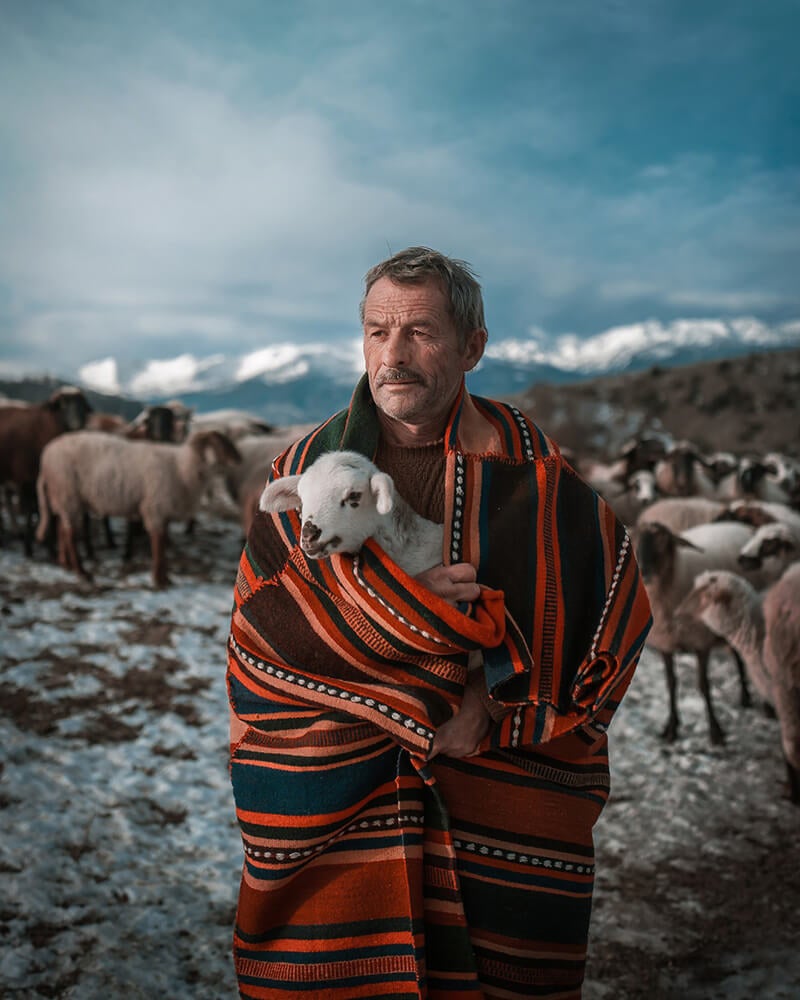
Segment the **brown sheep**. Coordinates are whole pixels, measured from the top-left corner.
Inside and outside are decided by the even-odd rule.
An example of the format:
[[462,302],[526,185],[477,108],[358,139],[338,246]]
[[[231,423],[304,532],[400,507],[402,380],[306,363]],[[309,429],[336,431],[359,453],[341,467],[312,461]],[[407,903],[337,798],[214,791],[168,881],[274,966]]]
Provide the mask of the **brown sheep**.
[[55,391],[48,400],[40,404],[18,405],[11,404],[0,407],[0,483],[11,485],[18,495],[19,508],[25,519],[23,541],[26,555],[31,556],[33,551],[33,521],[36,511],[36,484],[42,451],[49,442],[63,433],[77,431],[84,427],[91,407],[83,393],[77,388],[65,386]]

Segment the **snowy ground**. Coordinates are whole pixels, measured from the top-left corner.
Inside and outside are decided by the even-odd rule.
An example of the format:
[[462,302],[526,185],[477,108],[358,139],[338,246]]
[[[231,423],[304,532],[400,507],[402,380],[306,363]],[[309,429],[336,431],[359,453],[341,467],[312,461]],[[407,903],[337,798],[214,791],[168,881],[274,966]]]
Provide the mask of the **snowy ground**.
[[[124,574],[115,553],[100,553],[94,584],[81,583],[40,558],[26,561],[14,547],[0,550],[0,993],[5,998],[235,1000],[230,941],[241,856],[226,769],[227,707],[224,684],[224,649],[239,542],[236,526],[200,520],[193,541],[174,529],[171,590],[153,592],[144,555]],[[730,736],[725,748],[709,747],[702,700],[696,695],[690,661],[682,665],[680,742],[666,748],[657,736],[665,717],[664,680],[659,662],[647,652],[612,729],[613,792],[597,830],[598,876],[586,1000],[705,1000],[800,997],[800,811],[779,797],[784,776],[775,722],[738,707],[738,687],[728,658],[720,653],[712,666],[718,713]]]

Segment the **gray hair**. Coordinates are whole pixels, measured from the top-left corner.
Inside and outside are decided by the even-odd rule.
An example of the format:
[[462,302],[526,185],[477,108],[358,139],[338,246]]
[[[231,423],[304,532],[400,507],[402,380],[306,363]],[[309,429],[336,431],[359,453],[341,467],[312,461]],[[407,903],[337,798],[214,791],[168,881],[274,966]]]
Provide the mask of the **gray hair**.
[[398,284],[421,284],[431,280],[437,281],[448,299],[450,311],[458,332],[460,347],[465,347],[467,335],[474,329],[485,329],[484,309],[481,288],[470,265],[465,261],[448,257],[441,253],[426,247],[410,247],[395,254],[370,269],[364,277],[365,289],[360,305],[360,317],[363,325],[366,298],[372,286],[381,278],[386,277]]

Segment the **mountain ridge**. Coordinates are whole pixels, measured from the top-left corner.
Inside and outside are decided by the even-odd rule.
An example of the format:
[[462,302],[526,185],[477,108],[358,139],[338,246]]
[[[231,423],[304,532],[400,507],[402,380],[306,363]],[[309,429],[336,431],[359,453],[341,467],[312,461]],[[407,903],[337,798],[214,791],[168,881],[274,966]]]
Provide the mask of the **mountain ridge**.
[[[689,438],[706,450],[762,453],[776,449],[800,457],[800,347],[787,347],[670,366],[652,365],[644,370],[610,373],[569,381],[548,380],[531,382],[520,388],[508,382],[504,391],[485,393],[470,385],[472,393],[490,395],[518,406],[561,446],[580,454],[613,455],[623,442],[640,433],[661,433],[676,439]],[[33,401],[45,400],[64,381],[42,376],[40,380],[0,381],[0,393]],[[90,403],[97,408],[131,417],[143,406],[141,401],[89,392]],[[348,403],[351,385],[339,399],[339,387],[327,386],[328,395],[317,400],[326,417]],[[190,393],[180,397],[188,405],[197,405],[197,411],[228,407],[228,398],[204,394],[195,401]],[[268,387],[254,379],[248,385],[253,397],[236,396],[236,402],[251,412]],[[303,408],[288,409],[292,399],[287,396],[288,419],[270,422],[284,425],[314,421]]]

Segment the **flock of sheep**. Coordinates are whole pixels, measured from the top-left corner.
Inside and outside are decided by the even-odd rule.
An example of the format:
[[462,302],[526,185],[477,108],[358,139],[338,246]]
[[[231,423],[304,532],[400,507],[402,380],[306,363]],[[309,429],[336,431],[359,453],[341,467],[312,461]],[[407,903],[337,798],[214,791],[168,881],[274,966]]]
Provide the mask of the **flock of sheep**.
[[708,671],[710,651],[717,645],[728,644],[740,673],[742,706],[750,704],[749,680],[763,700],[768,713],[777,715],[788,776],[788,796],[800,805],[800,462],[791,456],[775,453],[757,457],[740,457],[727,453],[705,455],[689,442],[650,437],[631,441],[613,463],[575,462],[579,471],[608,501],[629,528],[655,619],[647,644],[661,654],[665,668],[670,709],[663,736],[674,741],[679,727],[675,654],[687,652],[696,656],[699,686],[705,700],[711,743],[721,743],[725,736],[715,714]]
[[27,555],[32,555],[36,522],[35,540],[48,546],[62,566],[88,578],[81,553],[94,558],[93,533],[95,518],[103,524],[108,544],[113,544],[109,518],[123,518],[127,523],[125,557],[129,559],[137,532],[143,527],[150,539],[153,585],[167,586],[167,529],[170,522],[183,522],[190,526],[201,507],[239,520],[246,535],[273,459],[307,428],[301,426],[278,431],[249,414],[231,410],[195,415],[179,403],[145,408],[133,421],[94,412],[80,389],[65,386],[42,404],[6,402],[0,406],[0,482],[4,486],[3,532],[5,539],[20,534]]
[[[167,585],[166,534],[169,522],[191,522],[200,508],[238,520],[245,535],[257,510],[303,508],[303,548],[318,558],[335,551],[356,551],[366,537],[375,536],[384,547],[431,565],[430,548],[441,552],[441,529],[417,517],[375,468],[344,453],[328,456],[318,470],[263,490],[272,460],[309,428],[296,426],[277,431],[239,410],[193,416],[179,404],[148,408],[133,422],[94,413],[79,390],[67,388],[40,405],[8,403],[0,407],[0,479],[5,489],[5,534],[19,521],[26,551],[32,553],[32,528],[38,514],[37,540],[50,545],[62,565],[86,576],[78,544],[91,556],[92,518],[102,519],[110,539],[109,517],[122,517],[128,524],[127,554],[140,523],[150,537],[154,585]],[[800,461],[783,454],[741,457],[726,453],[706,455],[690,443],[645,435],[627,444],[612,462],[601,463],[568,456],[580,474],[607,500],[630,531],[653,610],[654,624],[647,643],[664,658],[670,709],[663,736],[674,741],[679,731],[675,654],[694,653],[712,744],[725,740],[714,710],[708,667],[712,648],[727,643],[739,670],[743,705],[750,704],[749,681],[778,720],[792,801],[800,805]]]

